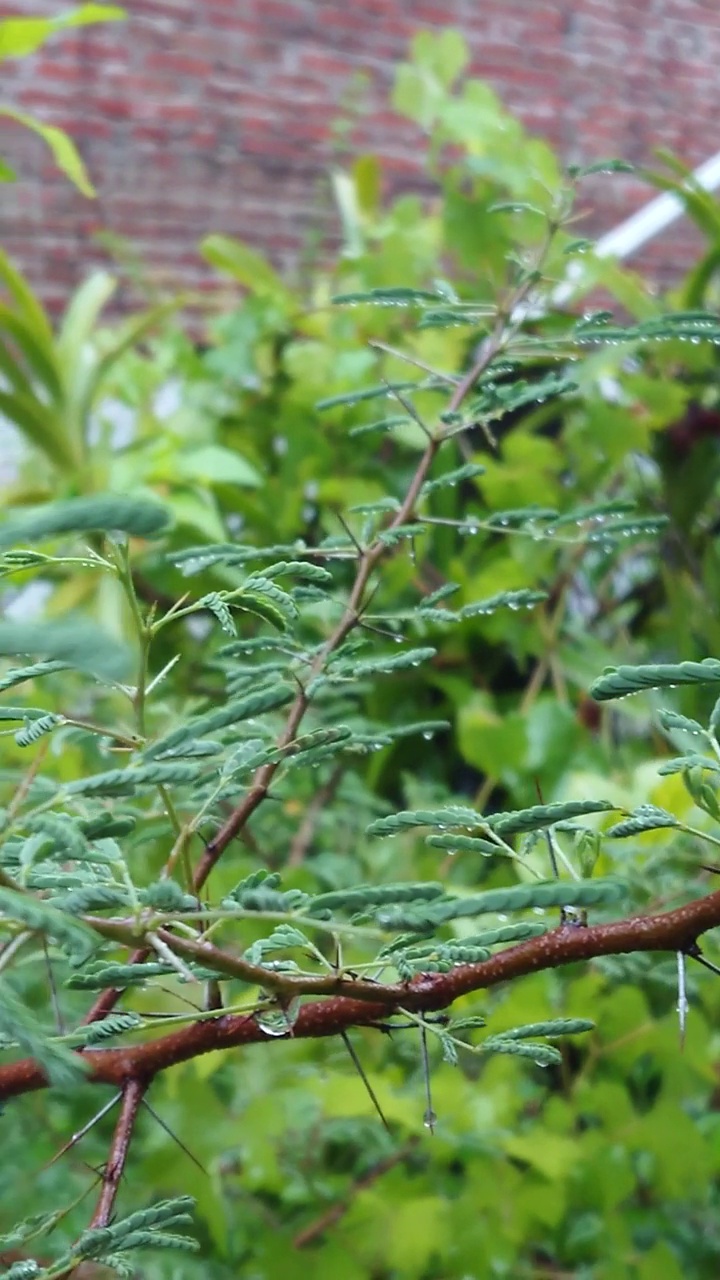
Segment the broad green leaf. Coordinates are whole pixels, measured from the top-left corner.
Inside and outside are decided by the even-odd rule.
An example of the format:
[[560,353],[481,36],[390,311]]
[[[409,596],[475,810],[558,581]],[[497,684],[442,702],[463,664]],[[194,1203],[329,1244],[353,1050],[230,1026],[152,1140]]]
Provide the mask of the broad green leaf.
[[37,341],[45,347],[52,346],[53,333],[50,321],[41,303],[23,276],[0,247],[0,280],[15,303],[20,314],[25,318],[29,330],[35,333]]
[[220,271],[230,275],[241,284],[254,293],[271,297],[288,309],[295,309],[296,304],[293,295],[264,257],[239,240],[226,236],[217,234],[206,237],[201,243],[200,250],[202,255],[209,263]]
[[0,389],[0,413],[13,423],[30,442],[45,453],[58,467],[70,472],[76,467],[77,461],[74,450],[69,442],[63,438],[62,424],[55,411],[47,408],[33,396],[25,392],[5,392]]
[[59,662],[110,681],[126,679],[132,668],[132,655],[124,645],[120,644],[99,627],[89,621],[68,619],[61,622],[30,623],[7,621],[0,622],[0,657],[35,657]]
[[96,194],[81,157],[70,137],[62,130],[54,126],[43,123],[36,117],[4,105],[0,105],[0,114],[12,119],[39,135],[50,149],[58,167],[86,197],[92,197]]
[[116,6],[93,3],[87,3],[51,18],[29,17],[13,17],[0,21],[0,60],[24,57],[33,53],[57,32],[73,27],[122,19],[126,16],[125,10]]
[[113,533],[117,531],[140,537],[156,536],[164,531],[170,522],[170,514],[167,507],[152,499],[127,497],[120,494],[99,494],[50,504],[21,515],[15,515],[0,526],[0,549],[7,549],[22,543],[31,543],[64,534],[95,532]]
[[[0,302],[0,334],[3,329],[8,333],[23,355],[32,374],[38,378],[54,401],[59,400],[62,395],[62,387],[61,374],[57,367],[51,338],[47,337],[43,330],[32,324],[29,318]],[[12,357],[12,351],[7,354]]]
[[253,466],[233,450],[217,444],[208,444],[184,451],[176,455],[173,461],[173,469],[176,474],[199,483],[207,482],[211,483],[237,485],[247,487],[259,487],[262,483],[262,477]]
[[105,271],[95,271],[74,294],[66,311],[58,332],[57,342],[59,354],[66,372],[66,383],[70,391],[74,387],[84,348],[93,335],[100,313],[112,296],[117,286],[117,280]]

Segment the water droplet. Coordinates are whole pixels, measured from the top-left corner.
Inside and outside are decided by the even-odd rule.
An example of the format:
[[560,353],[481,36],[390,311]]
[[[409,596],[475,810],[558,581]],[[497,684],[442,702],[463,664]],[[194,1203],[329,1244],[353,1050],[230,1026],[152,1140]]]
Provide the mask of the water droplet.
[[264,1034],[270,1037],[279,1037],[289,1035],[290,1027],[283,1014],[269,1012],[268,1013],[255,1015],[255,1021],[258,1027],[262,1030]]
[[422,733],[423,740],[424,739],[427,741],[431,740],[433,736],[432,731],[426,731]]
[[433,1132],[437,1123],[437,1115],[432,1109],[428,1108],[425,1112],[423,1118],[423,1126]]

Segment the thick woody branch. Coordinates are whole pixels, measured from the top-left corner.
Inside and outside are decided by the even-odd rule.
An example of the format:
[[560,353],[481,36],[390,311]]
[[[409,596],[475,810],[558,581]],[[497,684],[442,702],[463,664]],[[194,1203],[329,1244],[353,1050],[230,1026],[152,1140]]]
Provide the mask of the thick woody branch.
[[147,1084],[144,1080],[134,1078],[128,1080],[123,1088],[121,1107],[111,1145],[107,1163],[102,1176],[102,1189],[96,1209],[91,1222],[91,1227],[106,1227],[111,1220],[113,1209],[128,1156],[131,1139],[138,1113]]
[[[720,890],[670,912],[584,927],[566,925],[498,953],[482,963],[459,967],[446,974],[421,974],[409,984],[377,985],[377,1000],[367,999],[366,983],[362,983],[364,999],[352,998],[352,983],[346,980],[347,993],[303,1005],[292,1029],[293,1039],[335,1036],[355,1025],[379,1025],[400,1008],[420,1013],[444,1010],[458,997],[543,970],[601,956],[641,952],[694,952],[699,936],[720,924]],[[145,1083],[170,1066],[214,1050],[226,1050],[270,1039],[252,1015],[220,1015],[146,1043],[117,1049],[84,1051],[80,1056],[86,1062],[89,1083],[124,1085],[131,1080]],[[0,1100],[45,1087],[48,1081],[39,1065],[30,1058],[0,1068]]]

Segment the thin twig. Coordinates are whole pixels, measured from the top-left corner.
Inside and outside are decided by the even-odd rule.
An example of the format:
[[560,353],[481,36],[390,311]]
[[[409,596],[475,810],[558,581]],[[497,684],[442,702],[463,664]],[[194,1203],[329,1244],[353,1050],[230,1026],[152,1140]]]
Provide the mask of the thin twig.
[[296,867],[302,863],[313,839],[317,825],[324,810],[332,801],[345,772],[345,764],[338,764],[326,782],[314,794],[307,807],[302,821],[298,827],[290,847],[287,863],[287,867]]
[[373,1167],[355,1181],[346,1196],[334,1204],[312,1223],[298,1234],[293,1241],[294,1248],[301,1249],[313,1244],[318,1238],[322,1236],[342,1218],[348,1210],[357,1194],[371,1185],[386,1173],[407,1159],[418,1144],[418,1139],[414,1136],[403,1146],[376,1163]]

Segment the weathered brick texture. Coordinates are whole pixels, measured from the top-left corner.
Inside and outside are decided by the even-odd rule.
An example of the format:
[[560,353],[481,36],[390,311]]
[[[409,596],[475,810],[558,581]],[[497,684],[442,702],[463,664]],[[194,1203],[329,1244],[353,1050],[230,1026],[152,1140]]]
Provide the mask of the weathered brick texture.
[[[1,241],[23,264],[54,306],[102,253],[92,239],[102,229],[127,238],[163,277],[196,285],[206,276],[195,244],[208,231],[232,233],[267,251],[283,269],[291,271],[313,227],[333,227],[333,214],[322,178],[332,154],[332,127],[353,76],[360,71],[372,77],[371,105],[352,137],[354,148],[378,150],[386,159],[387,182],[407,188],[419,182],[419,135],[412,126],[391,116],[386,101],[394,70],[417,29],[453,26],[464,32],[473,51],[473,71],[488,81],[531,129],[551,140],[569,163],[611,154],[646,163],[657,145],[667,147],[697,165],[720,146],[720,0],[394,0],[131,0],[128,22],[63,33],[31,60],[4,64],[2,95],[73,133],[100,193],[93,203],[76,194],[55,170],[39,140],[0,118],[0,149],[24,175],[18,184],[1,188],[0,226]],[[618,177],[593,189],[589,226],[599,232],[608,229],[649,197],[634,178]],[[675,227],[644,253],[642,263],[658,276],[673,278],[689,262],[697,244],[688,227]],[[3,13],[55,12],[64,6],[47,0],[14,0]]]

